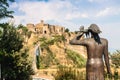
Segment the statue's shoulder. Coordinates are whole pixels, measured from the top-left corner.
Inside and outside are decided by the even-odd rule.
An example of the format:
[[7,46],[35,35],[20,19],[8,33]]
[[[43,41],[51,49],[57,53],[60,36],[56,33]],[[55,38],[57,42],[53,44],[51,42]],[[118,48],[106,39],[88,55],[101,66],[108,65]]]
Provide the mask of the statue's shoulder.
[[105,38],[100,38],[101,42],[105,44],[108,44],[108,40]]
[[105,38],[99,38],[104,41],[109,41]]

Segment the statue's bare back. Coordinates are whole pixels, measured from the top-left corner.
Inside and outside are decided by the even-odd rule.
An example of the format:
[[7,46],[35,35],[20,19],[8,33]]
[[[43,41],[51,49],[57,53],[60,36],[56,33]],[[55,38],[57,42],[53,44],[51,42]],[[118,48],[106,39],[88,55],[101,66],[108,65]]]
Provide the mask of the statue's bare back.
[[101,42],[99,45],[93,38],[89,38],[89,39],[84,40],[87,41],[85,44],[87,48],[87,51],[88,59],[95,58],[102,58],[102,56],[104,52],[105,49],[103,48],[107,48],[105,47],[109,44],[107,44],[107,40],[102,38],[101,39],[100,38]]
[[107,40],[102,38],[103,39],[99,39],[101,40],[101,44],[99,44],[92,38],[88,39],[87,40],[87,44],[86,42],[87,50],[87,56],[88,56],[86,65],[87,79],[88,80],[104,80],[104,67],[103,58],[102,58],[105,52],[104,53],[105,48],[108,48],[105,46],[109,45],[107,44]]

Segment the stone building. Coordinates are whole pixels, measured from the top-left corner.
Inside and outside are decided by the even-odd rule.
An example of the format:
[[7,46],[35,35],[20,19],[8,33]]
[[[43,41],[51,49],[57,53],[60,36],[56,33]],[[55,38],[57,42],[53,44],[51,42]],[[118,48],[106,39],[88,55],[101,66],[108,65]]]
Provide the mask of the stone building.
[[34,24],[33,24],[30,23],[26,25],[29,30],[33,32],[35,32],[35,28]]
[[62,35],[60,34],[64,33],[65,29],[64,27],[56,25],[45,24],[43,20],[41,20],[41,22],[37,24],[34,24],[36,25],[29,23],[31,24],[27,24],[27,27],[29,30],[38,34],[49,34],[47,35],[53,34],[57,34]]

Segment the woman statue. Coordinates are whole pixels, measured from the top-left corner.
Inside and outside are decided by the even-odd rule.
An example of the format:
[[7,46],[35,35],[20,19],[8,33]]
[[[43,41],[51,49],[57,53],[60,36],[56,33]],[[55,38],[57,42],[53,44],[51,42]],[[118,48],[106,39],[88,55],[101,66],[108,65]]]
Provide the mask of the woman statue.
[[[108,43],[107,39],[101,38],[100,38],[98,34],[102,32],[100,31],[99,27],[95,24],[91,24],[89,28],[86,30],[84,30],[83,26],[80,31],[80,34],[70,41],[70,44],[75,45],[82,45],[86,47],[87,49],[87,56],[86,71],[86,80],[104,80],[104,64],[103,60],[105,60],[106,68],[107,66],[107,72],[110,74],[111,73],[109,61],[108,52]],[[91,37],[87,38],[81,40],[80,38],[82,37],[84,33],[88,35],[89,34],[91,34]],[[103,56],[104,54],[104,58]]]

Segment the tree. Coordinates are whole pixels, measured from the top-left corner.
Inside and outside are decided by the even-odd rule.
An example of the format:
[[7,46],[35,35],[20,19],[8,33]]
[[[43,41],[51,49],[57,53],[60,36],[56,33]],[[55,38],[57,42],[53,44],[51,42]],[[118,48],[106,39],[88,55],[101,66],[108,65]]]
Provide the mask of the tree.
[[28,28],[21,24],[19,24],[17,28],[19,29],[17,30],[21,30],[21,35],[25,36],[24,37],[25,42],[28,42],[28,39],[31,37],[32,31],[29,31]]
[[75,34],[78,34],[78,31],[75,31]]
[[13,12],[14,11],[10,11],[8,10],[9,6],[8,1],[13,2],[15,1],[13,0],[0,0],[0,19],[7,17],[9,17],[13,18],[13,16],[11,15]]
[[65,32],[69,32],[69,29],[67,28],[66,27]]
[[3,28],[0,27],[0,37],[1,37],[3,32]]
[[7,23],[3,24],[0,26],[1,27],[3,28],[3,31],[0,42],[0,48],[3,52],[4,49],[7,53],[11,53],[13,50],[15,52],[20,50],[23,46],[22,44],[23,40],[22,39],[20,36],[20,35],[16,30],[16,28],[12,25],[10,25]]
[[28,50],[26,49],[23,50],[19,52],[15,52],[11,54],[4,52],[6,51],[2,52],[3,56],[2,54],[2,61],[1,59],[2,65],[2,74],[5,79],[6,80],[29,80],[31,76],[29,75],[32,75],[34,73],[32,68],[30,67],[32,67],[32,63],[29,59],[28,56],[28,52],[27,54]]
[[31,65],[32,67],[32,62],[27,58],[29,58],[28,53],[28,49],[22,49],[23,47],[23,40],[21,36],[17,31],[17,29],[12,25],[8,25],[10,24],[6,23],[1,25],[0,26],[1,27],[3,28],[2,35],[0,37],[0,62],[2,65],[2,77],[6,78],[4,79],[7,80],[29,80],[31,74],[33,74],[33,71]]
[[23,26],[25,25],[19,24],[17,28],[18,28],[19,31],[21,28],[22,32],[23,33],[21,34],[26,36],[28,31],[27,27]]

